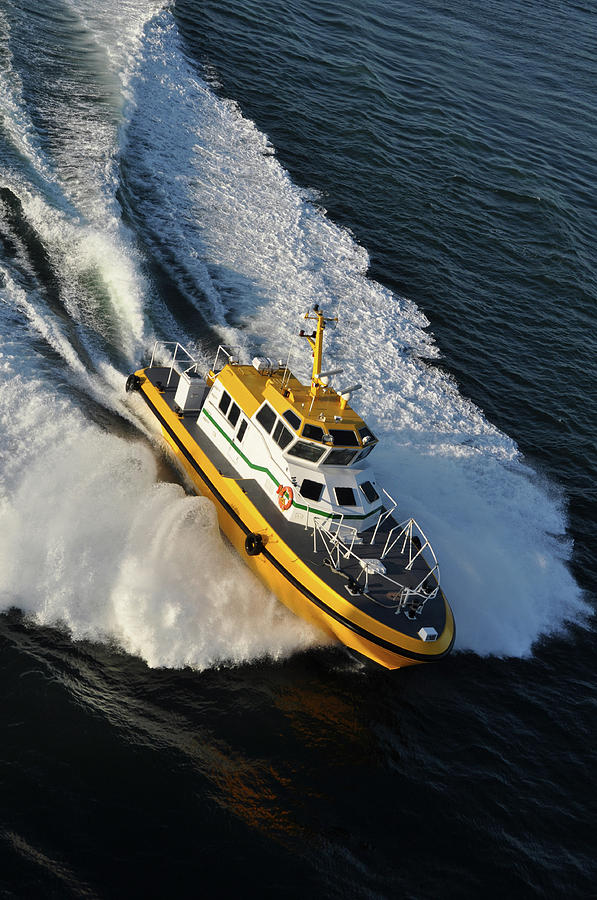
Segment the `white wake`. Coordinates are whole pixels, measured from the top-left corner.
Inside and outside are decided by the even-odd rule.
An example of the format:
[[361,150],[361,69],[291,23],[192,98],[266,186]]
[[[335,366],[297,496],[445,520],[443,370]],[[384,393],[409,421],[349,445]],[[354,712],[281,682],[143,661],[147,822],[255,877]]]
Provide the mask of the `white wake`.
[[[127,441],[85,422],[84,413],[35,371],[35,353],[27,336],[40,336],[63,360],[73,382],[95,399],[145,428],[139,410],[122,395],[123,375],[113,363],[115,348],[133,369],[153,338],[147,315],[177,325],[146,281],[134,236],[121,220],[115,192],[119,159],[124,158],[147,244],[185,294],[227,339],[245,346],[274,348],[284,358],[300,316],[314,300],[341,317],[342,327],[326,336],[329,363],[344,366],[346,382],[362,381],[366,387],[354,402],[383,440],[371,461],[405,516],[415,514],[434,545],[441,565],[443,585],[456,614],[458,647],[484,654],[527,655],[539,636],[563,629],[566,619],[580,620],[585,608],[568,566],[571,550],[563,498],[525,464],[514,443],[460,395],[453,381],[421,360],[439,354],[423,316],[413,304],[367,278],[368,255],[346,231],[332,224],[310,193],[297,187],[278,163],[265,136],[231,102],[219,99],[183,54],[172,15],[130,3],[114,12],[77,5],[79,18],[101,51],[122,118],[121,128],[77,129],[65,106],[64,151],[50,155],[35,135],[7,50],[5,112],[12,124],[4,133],[27,161],[25,169],[8,163],[1,179],[20,199],[27,218],[43,242],[59,279],[67,312],[94,364],[88,373],[63,326],[41,296],[27,288],[25,260],[19,274],[7,265],[2,270],[2,475],[0,483],[0,594],[3,606],[17,605],[40,623],[64,623],[75,637],[115,640],[153,665],[206,667],[224,660],[241,662],[266,654],[274,658],[318,641],[318,635],[290,615],[254,579],[238,557],[222,542],[209,501],[187,497],[179,486],[158,482],[155,458],[145,444]],[[66,150],[76,130],[80,180]],[[296,369],[305,375],[309,362],[295,346]],[[180,328],[172,339],[198,338]]]

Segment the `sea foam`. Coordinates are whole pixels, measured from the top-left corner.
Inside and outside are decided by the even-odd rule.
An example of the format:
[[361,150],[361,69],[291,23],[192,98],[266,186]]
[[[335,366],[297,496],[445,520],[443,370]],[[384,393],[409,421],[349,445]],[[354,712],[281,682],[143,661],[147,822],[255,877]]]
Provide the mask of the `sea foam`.
[[[415,516],[428,534],[440,559],[444,587],[457,616],[457,647],[498,654],[528,654],[538,637],[561,629],[566,619],[581,621],[586,608],[568,566],[571,553],[564,497],[525,462],[513,440],[489,423],[481,411],[460,394],[454,380],[424,360],[440,355],[423,314],[407,300],[368,278],[368,254],[347,231],[331,222],[312,194],[296,186],[272,153],[266,137],[230,101],[219,99],[188,63],[166,12],[151,22],[135,87],[138,104],[129,124],[129,138],[134,134],[138,168],[147,177],[167,170],[174,174],[166,202],[156,207],[150,197],[164,194],[165,183],[158,175],[143,210],[156,233],[181,251],[172,268],[199,265],[202,286],[209,275],[209,291],[219,298],[218,320],[237,323],[238,341],[265,349],[285,360],[290,347],[294,368],[304,377],[308,372],[310,357],[294,338],[304,312],[317,300],[331,316],[339,311],[341,326],[326,333],[327,363],[344,367],[343,384],[360,381],[366,386],[353,402],[384,441],[370,459],[398,503],[401,517]],[[179,222],[185,222],[185,239],[178,242]]]
[[[365,387],[353,402],[383,440],[371,458],[382,482],[398,500],[400,517],[415,515],[433,543],[440,562],[443,586],[457,616],[457,647],[484,654],[527,655],[538,638],[582,617],[585,606],[567,565],[571,554],[563,497],[526,464],[513,441],[488,422],[482,412],[461,395],[452,379],[424,361],[440,354],[423,315],[411,302],[368,278],[368,254],[348,232],[330,221],[313,193],[297,187],[276,159],[267,139],[233,102],[220,99],[185,58],[170,10],[145,19],[134,6],[133,59],[110,30],[109,17],[94,20],[91,8],[84,23],[105,51],[110,73],[121,81],[124,121],[121,131],[82,132],[79,152],[93,159],[126,159],[135,209],[145,241],[180,288],[227,340],[250,350],[268,349],[285,359],[289,350],[298,375],[306,376],[310,360],[296,337],[301,316],[315,300],[340,319],[340,327],[326,331],[326,355],[331,367],[344,366],[341,385],[360,380]],[[75,637],[114,640],[152,665],[199,667],[282,655],[319,642],[321,635],[290,615],[255,579],[219,535],[214,510],[207,499],[188,497],[179,485],[157,481],[156,457],[147,443],[123,439],[92,426],[68,394],[36,372],[31,334],[41,337],[61,357],[72,384],[149,433],[150,422],[135,398],[126,398],[114,353],[134,369],[154,335],[147,318],[176,330],[156,336],[194,340],[143,278],[142,257],[115,204],[114,168],[86,164],[81,170],[90,181],[74,192],[57,160],[43,160],[15,92],[12,96],[14,133],[46,182],[10,171],[10,186],[46,249],[62,288],[67,324],[27,282],[26,264],[3,272],[2,397],[0,591],[3,606],[19,605],[37,623],[63,623]],[[89,372],[68,333],[74,327],[93,365]],[[85,291],[92,274],[105,290]],[[20,320],[20,349],[11,327]]]
[[18,606],[34,623],[63,626],[76,639],[107,640],[144,659],[151,666],[192,667],[198,669],[224,663],[241,663],[265,656],[278,659],[299,648],[326,641],[324,637],[291,614],[262,586],[220,535],[214,505],[207,499],[187,495],[179,484],[157,481],[156,456],[145,443],[121,439],[84,422],[80,412],[65,401],[52,403],[44,386],[16,378],[3,384],[3,426],[10,420],[12,437],[21,454],[18,464],[11,465],[8,451],[2,461],[4,474],[0,490],[0,599],[2,607]]

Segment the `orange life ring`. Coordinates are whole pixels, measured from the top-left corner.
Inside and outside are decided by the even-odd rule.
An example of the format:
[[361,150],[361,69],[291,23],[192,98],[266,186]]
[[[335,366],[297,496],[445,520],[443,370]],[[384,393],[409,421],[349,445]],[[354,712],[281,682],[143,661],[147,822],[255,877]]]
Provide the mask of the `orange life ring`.
[[293,502],[293,491],[292,487],[280,485],[277,490],[279,506],[281,510],[286,511],[290,508]]

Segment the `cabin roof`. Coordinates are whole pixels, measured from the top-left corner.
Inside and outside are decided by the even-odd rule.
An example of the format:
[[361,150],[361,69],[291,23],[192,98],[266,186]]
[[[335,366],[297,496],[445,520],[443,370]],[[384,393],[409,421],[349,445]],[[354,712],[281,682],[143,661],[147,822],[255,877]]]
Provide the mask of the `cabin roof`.
[[228,364],[217,376],[222,385],[242,409],[247,417],[252,417],[265,399],[280,416],[290,409],[294,412],[306,423],[340,429],[344,427],[360,428],[365,425],[363,420],[348,404],[341,410],[340,403],[340,396],[332,387],[320,388],[316,397],[311,396],[310,385],[304,385],[293,375],[283,368],[269,375],[261,374],[251,365]]

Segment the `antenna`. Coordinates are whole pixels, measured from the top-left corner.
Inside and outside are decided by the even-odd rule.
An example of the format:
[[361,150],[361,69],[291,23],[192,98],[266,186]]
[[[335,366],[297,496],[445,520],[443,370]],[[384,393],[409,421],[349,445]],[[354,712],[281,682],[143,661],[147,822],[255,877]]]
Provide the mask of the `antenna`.
[[281,386],[283,390],[289,382],[291,373],[289,366],[290,359],[296,345],[296,335],[294,335],[292,340],[290,344],[287,359],[285,369],[283,374]]

